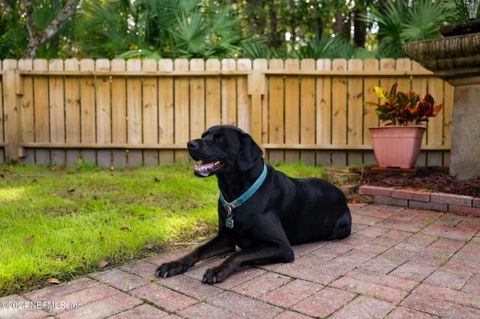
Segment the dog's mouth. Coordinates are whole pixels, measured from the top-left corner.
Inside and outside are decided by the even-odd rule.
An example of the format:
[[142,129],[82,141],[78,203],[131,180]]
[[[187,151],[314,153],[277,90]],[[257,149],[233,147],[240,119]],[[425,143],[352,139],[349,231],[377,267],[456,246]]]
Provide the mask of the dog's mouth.
[[224,165],[223,161],[218,160],[216,161],[209,162],[197,161],[195,164],[194,170],[194,174],[199,177],[207,177],[213,175],[217,173],[222,169]]

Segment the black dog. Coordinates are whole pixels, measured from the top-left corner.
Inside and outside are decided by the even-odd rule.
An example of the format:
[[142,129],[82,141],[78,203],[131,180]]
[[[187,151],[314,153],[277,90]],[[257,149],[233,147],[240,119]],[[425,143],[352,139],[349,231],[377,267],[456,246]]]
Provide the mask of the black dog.
[[[200,161],[195,166],[195,175],[202,177],[216,175],[221,194],[218,206],[218,216],[219,224],[217,236],[176,261],[163,264],[157,268],[156,273],[159,277],[170,277],[184,272],[200,260],[215,256],[233,252],[222,264],[205,272],[202,282],[211,284],[222,281],[241,267],[247,265],[294,261],[294,254],[290,245],[294,245],[321,240],[341,239],[349,236],[351,229],[351,216],[344,194],[337,188],[328,182],[318,179],[297,179],[291,178],[264,163],[261,150],[249,135],[234,126],[213,126],[203,134],[201,139],[192,140],[187,144],[189,153],[195,161]],[[231,203],[240,197],[242,203]],[[236,251],[236,246],[240,247],[241,251]]]

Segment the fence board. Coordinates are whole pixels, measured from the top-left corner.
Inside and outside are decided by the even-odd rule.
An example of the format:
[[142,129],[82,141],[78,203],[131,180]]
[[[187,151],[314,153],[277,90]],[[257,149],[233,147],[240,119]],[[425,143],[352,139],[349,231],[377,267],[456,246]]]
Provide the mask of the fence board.
[[[267,116],[269,120],[268,124],[269,130],[269,143],[275,144],[276,143],[284,144],[284,80],[282,76],[271,76],[269,86],[269,108]],[[273,150],[269,152],[269,158],[272,163],[275,163],[284,161],[284,151],[280,150]],[[269,69],[272,70],[282,71],[284,68],[283,60],[275,59],[270,61]]]
[[[35,142],[46,143],[50,142],[49,139],[49,102],[48,78],[45,76],[34,76],[34,114]],[[43,149],[35,151],[35,162],[38,164],[48,164],[50,161],[50,151]],[[48,71],[48,65],[47,60],[41,59],[34,59],[33,64],[34,70],[43,71]]]
[[[80,81],[80,87],[81,93],[80,97],[81,109],[81,143],[96,143],[96,128],[95,124],[96,122],[95,115],[96,111],[95,98],[95,80],[93,76],[89,77],[83,77]],[[82,158],[85,163],[89,163],[96,164],[96,152],[93,150],[82,150]],[[94,60],[90,59],[82,59],[80,62],[80,71],[87,71],[91,72],[95,70]]]
[[[317,143],[325,145],[331,145],[332,140],[331,135],[332,130],[331,125],[332,104],[331,95],[331,77],[323,76],[318,78],[317,79],[317,103],[316,101],[317,108],[316,113],[317,121],[316,119],[317,127],[317,138],[316,136]],[[317,151],[316,157],[317,161],[317,164],[324,165],[331,165],[331,157],[332,153],[329,151]],[[318,59],[316,67],[318,71],[331,71],[331,59]]]
[[[251,115],[248,93],[248,82],[247,77],[241,76],[237,78],[237,116],[237,121],[236,125],[240,128],[246,132],[251,133],[251,120],[250,113]],[[237,70],[242,71],[251,72],[252,68],[252,64],[250,59],[239,59],[237,62]]]
[[[341,145],[346,145],[347,141],[346,133],[347,129],[347,106],[346,91],[347,77],[336,77],[332,79],[332,99],[336,102],[332,104],[332,144]],[[346,152],[334,152],[332,155],[332,164],[337,166],[346,165],[347,159]],[[347,67],[347,62],[343,59],[334,59],[332,62],[332,70],[341,71],[346,71]]]
[[[189,113],[189,81],[188,77],[175,78],[175,131],[174,129],[175,137],[175,144],[180,144],[185,145],[190,138],[189,133],[190,132],[189,125],[190,120]],[[187,71],[189,68],[189,61],[185,59],[176,59],[174,66],[176,71]],[[188,157],[186,151],[178,150],[180,151],[175,151],[175,162]]]
[[[191,118],[190,123],[190,138],[195,139],[200,138],[201,134],[205,131],[205,78],[201,77],[197,77],[190,80],[190,114]],[[194,59],[190,61],[190,71],[204,71],[205,67],[205,62],[201,59]]]
[[[107,144],[112,142],[111,137],[111,94],[110,96],[111,89],[110,78],[106,76],[97,76],[95,80],[96,90],[95,92],[96,96],[96,130],[97,134],[96,139],[97,143]],[[109,150],[99,150],[97,153],[97,157],[98,165],[102,167],[110,167],[112,164],[112,152]],[[95,70],[100,72],[105,71],[110,71],[110,61],[106,59],[99,59],[95,61]]]
[[[222,124],[232,125],[236,125],[237,121],[236,98],[236,77],[222,77]],[[222,65],[222,71],[228,72],[236,70],[236,61],[233,59],[224,59],[221,61]]]
[[[348,104],[347,113],[347,144],[358,145],[362,145],[363,127],[363,120],[362,111],[364,102],[363,97],[363,79],[361,78],[352,77],[348,79],[348,87],[347,100]],[[352,151],[348,153],[348,165],[357,165],[362,163],[362,151]],[[348,70],[357,71],[361,71],[363,68],[363,64],[362,60],[356,59],[352,59],[348,61]]]
[[[138,145],[142,143],[142,78],[136,76],[127,78],[127,138],[128,144]],[[142,151],[138,150],[128,150],[128,158],[127,165],[130,167],[138,166],[142,164]],[[127,60],[127,71],[137,72],[141,71],[141,60],[137,59]]]
[[[416,78],[412,79],[412,90],[419,94],[422,94],[422,92],[426,92],[428,88],[428,79],[423,77],[418,77],[420,78]],[[425,70],[421,65],[414,61],[412,63],[412,70],[416,71],[421,70]],[[424,134],[424,136],[422,142],[422,146],[426,146],[427,144],[427,140],[428,134]],[[420,160],[426,160],[426,157],[420,156]],[[418,162],[416,163],[422,163],[420,162],[416,161]]]
[[[300,107],[300,140],[302,144],[315,144],[315,119],[316,121],[315,112],[315,78],[312,76],[303,76],[301,80]],[[315,165],[315,151],[308,150],[304,151],[301,151],[301,161],[306,164]],[[301,61],[301,70],[307,71],[315,71],[315,60],[311,59],[306,59]]]
[[[4,116],[7,112],[4,107],[3,98],[4,94],[3,93],[3,77],[0,77],[0,140],[3,144],[5,142],[4,129],[5,125],[4,124]],[[5,159],[5,157],[4,159],[5,153],[3,148],[0,148],[0,163],[4,163]],[[0,71],[2,71],[2,64],[0,60]],[[20,64],[21,59],[18,63],[20,66]],[[22,114],[20,114],[21,118]]]
[[[33,93],[33,76],[25,76],[22,81],[23,93],[21,100],[21,107],[20,116],[21,130],[22,134],[21,138],[23,142],[34,142],[34,116]],[[18,63],[19,70],[33,70],[33,59],[20,59]],[[35,164],[35,151],[32,149],[26,149],[24,162],[27,164]],[[3,128],[2,131],[2,138],[3,142]],[[1,103],[3,99],[0,99],[0,103]],[[0,86],[0,90],[2,89]]]
[[[153,77],[143,77],[143,99],[142,103],[143,113],[143,144],[158,144],[158,130],[159,126],[158,121],[158,96],[157,78]],[[145,150],[143,155],[144,159],[144,166],[154,166],[158,164],[158,157],[159,155],[157,150]],[[144,72],[156,72],[158,68],[158,64],[156,60],[147,59],[143,61],[143,65],[142,67]]]
[[[112,143],[119,144],[127,144],[127,102],[126,79],[125,77],[112,77],[111,84],[112,93],[111,94],[111,105],[112,133]],[[112,153],[112,161],[114,167],[122,168],[127,165],[127,155],[125,150],[114,150]],[[115,59],[111,61],[111,70],[114,72],[121,72],[126,70],[126,62],[122,59]]]
[[[290,144],[300,144],[300,85],[299,76],[290,75],[285,78],[285,87],[289,89],[285,91],[285,143]],[[298,60],[293,59],[285,60],[285,70],[290,71],[300,71],[300,64]],[[285,153],[285,160],[288,162],[296,162],[300,160],[300,151],[288,150]]]
[[[169,77],[159,78],[158,86],[159,108],[159,142],[162,144],[174,144],[174,85],[173,78]],[[174,163],[174,150],[159,150],[159,163],[163,164]],[[169,59],[160,59],[158,67],[160,71],[173,71],[173,61]]]
[[[65,143],[65,129],[64,106],[64,79],[60,76],[55,76],[53,77],[49,77],[49,102],[50,134],[52,143]],[[64,150],[51,150],[51,162],[55,164],[65,164],[65,154]],[[54,71],[61,71],[64,69],[63,64],[63,60],[57,59],[49,61],[49,70]]]
[[[367,103],[368,102],[378,103],[378,99],[374,88],[380,84],[378,78],[364,78],[364,93],[363,116],[363,128],[364,126],[363,135],[363,139],[362,143],[367,145],[371,145],[371,136],[369,131],[369,127],[373,127],[378,126],[379,122],[378,117],[375,111],[376,107]],[[368,59],[364,61],[364,71],[377,71],[379,68],[379,61],[376,59]],[[363,156],[364,164],[373,164],[377,162],[374,156],[373,152],[365,152]]]
[[[81,114],[80,101],[80,85],[79,78],[73,77],[67,77],[65,80],[65,110],[66,132],[66,143],[80,143],[81,139],[80,114]],[[79,150],[70,149],[66,151],[67,159],[67,164],[76,164],[81,155]],[[64,67],[66,71],[79,71],[79,61],[75,59],[65,60]]]

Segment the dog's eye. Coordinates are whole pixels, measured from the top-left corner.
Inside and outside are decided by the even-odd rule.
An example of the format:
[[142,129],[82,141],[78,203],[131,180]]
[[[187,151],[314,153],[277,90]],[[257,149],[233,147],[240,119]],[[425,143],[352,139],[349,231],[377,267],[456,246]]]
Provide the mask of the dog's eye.
[[225,140],[224,136],[219,135],[214,137],[214,141],[217,143],[223,143]]

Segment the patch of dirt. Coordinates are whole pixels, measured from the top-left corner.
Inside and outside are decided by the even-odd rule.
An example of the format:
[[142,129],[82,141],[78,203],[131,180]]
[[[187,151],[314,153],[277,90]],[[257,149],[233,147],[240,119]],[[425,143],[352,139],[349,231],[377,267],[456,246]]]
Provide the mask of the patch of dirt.
[[438,167],[419,168],[416,172],[404,173],[393,172],[384,171],[380,173],[368,168],[362,170],[358,169],[353,170],[361,176],[361,185],[365,184],[377,186],[410,188],[414,189],[456,194],[473,196],[474,197],[480,197],[480,177],[465,181],[460,181],[448,174],[448,168]]

